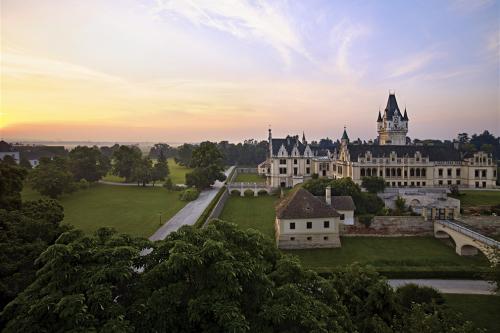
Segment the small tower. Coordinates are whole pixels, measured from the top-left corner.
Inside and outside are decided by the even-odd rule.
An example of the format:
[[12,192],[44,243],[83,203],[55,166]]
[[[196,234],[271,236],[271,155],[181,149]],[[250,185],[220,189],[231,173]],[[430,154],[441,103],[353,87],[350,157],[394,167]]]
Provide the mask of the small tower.
[[406,145],[406,137],[408,130],[408,116],[405,108],[404,116],[401,112],[398,106],[394,91],[389,93],[389,95],[386,108],[385,107],[383,117],[379,109],[379,115],[377,121],[378,140],[380,145]]
[[305,134],[303,131],[302,142],[304,145],[307,145],[306,136],[305,138]]
[[269,150],[269,156],[271,159],[273,155],[272,146],[272,134],[271,127],[269,124],[268,133]]
[[342,145],[347,145],[349,142],[349,138],[346,130],[346,126],[344,126],[344,129],[343,134],[341,140]]

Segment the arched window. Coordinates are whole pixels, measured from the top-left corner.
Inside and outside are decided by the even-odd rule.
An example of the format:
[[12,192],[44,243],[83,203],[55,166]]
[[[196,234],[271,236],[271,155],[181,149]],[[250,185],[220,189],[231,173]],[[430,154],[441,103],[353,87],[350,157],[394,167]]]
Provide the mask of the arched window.
[[420,177],[420,170],[418,167],[416,170],[416,176],[419,177]]
[[377,176],[377,169],[376,168],[372,168],[372,176]]
[[397,176],[400,177],[401,177],[402,173],[402,169],[401,168],[397,168]]
[[414,177],[415,175],[415,173],[414,168],[410,168],[410,177]]
[[385,176],[388,177],[390,176],[390,169],[389,168],[385,168]]
[[426,170],[427,169],[423,168],[421,170],[421,175],[422,177],[426,177]]
[[393,178],[396,174],[395,168],[391,168],[391,175]]
[[366,169],[362,168],[360,170],[361,177],[364,177],[365,175],[365,170]]
[[365,171],[367,172],[367,176],[372,176],[371,171],[371,169],[369,168]]

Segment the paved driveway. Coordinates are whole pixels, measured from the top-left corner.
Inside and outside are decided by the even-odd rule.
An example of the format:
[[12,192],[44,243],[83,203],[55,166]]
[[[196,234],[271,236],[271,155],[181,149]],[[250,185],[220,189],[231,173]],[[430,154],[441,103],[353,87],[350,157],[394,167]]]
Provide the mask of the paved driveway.
[[[162,240],[170,233],[178,230],[182,225],[193,225],[198,219],[209,204],[216,195],[219,190],[225,183],[217,181],[216,182],[211,189],[202,191],[197,199],[190,202],[185,206],[175,215],[154,233],[149,239],[153,241]],[[234,166],[225,171],[225,175],[228,176],[234,167]]]
[[388,282],[390,286],[394,288],[411,283],[421,286],[425,286],[432,287],[443,293],[456,294],[476,294],[489,295],[494,294],[493,289],[493,285],[487,281],[479,280],[451,280],[429,279],[390,279]]

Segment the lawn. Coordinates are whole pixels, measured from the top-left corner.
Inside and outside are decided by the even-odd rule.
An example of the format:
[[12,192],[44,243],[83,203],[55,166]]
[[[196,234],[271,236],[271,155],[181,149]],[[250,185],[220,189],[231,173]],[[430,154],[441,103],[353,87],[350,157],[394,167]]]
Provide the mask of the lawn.
[[255,173],[238,173],[234,182],[243,182],[260,183],[264,183],[266,180],[266,178]]
[[492,191],[466,190],[460,192],[464,194],[457,198],[461,201],[461,206],[464,208],[475,206],[493,205],[500,204],[500,191]]
[[221,214],[220,219],[236,223],[237,224],[244,229],[253,228],[274,239],[274,229],[275,215],[274,206],[279,197],[274,196],[242,197],[232,195],[226,203],[224,208]]
[[170,177],[174,185],[175,184],[184,184],[185,182],[185,174],[192,171],[192,169],[188,168],[185,167],[180,165],[175,162],[174,158],[169,158],[168,160],[168,164],[170,173]]
[[453,248],[443,242],[432,237],[341,237],[342,247],[337,249],[319,249],[286,251],[289,253],[298,256],[306,267],[320,271],[332,271],[337,267],[355,262],[373,265],[379,272],[394,272],[417,271],[427,272],[432,271],[440,271],[444,272],[463,271],[473,272],[487,268],[489,261],[482,255],[467,257],[457,255]]
[[499,317],[500,311],[500,296],[480,295],[469,295],[449,294],[445,294],[446,304],[453,309],[459,312],[461,312],[464,318],[474,323],[476,327],[487,329],[487,332],[500,332],[500,321]]
[[125,178],[119,176],[113,175],[113,174],[109,172],[109,173],[101,179],[104,181],[120,183],[124,183],[125,182]]
[[[162,221],[165,222],[186,204],[178,199],[179,193],[168,191],[160,187],[149,187],[119,186],[96,184],[89,188],[61,197],[60,201],[64,208],[65,215],[64,222],[72,225],[86,232],[92,232],[103,226],[113,227],[120,232],[138,236],[150,237],[160,225],[160,211],[162,215]],[[26,187],[22,192],[23,200],[33,200],[41,197],[38,193]]]
[[[337,249],[318,249],[286,251],[289,253],[298,256],[306,267],[320,271],[332,271],[338,267],[355,262],[372,265],[379,271],[400,274],[407,274],[404,272],[421,272],[425,274],[438,271],[445,276],[454,272],[466,272],[469,276],[487,268],[488,262],[482,254],[472,257],[458,256],[455,252],[454,248],[432,237],[341,237],[342,247]],[[229,221],[236,223],[245,229],[250,228],[258,230],[274,239],[275,204],[278,198],[274,196],[244,197],[231,196],[225,206],[220,218]]]

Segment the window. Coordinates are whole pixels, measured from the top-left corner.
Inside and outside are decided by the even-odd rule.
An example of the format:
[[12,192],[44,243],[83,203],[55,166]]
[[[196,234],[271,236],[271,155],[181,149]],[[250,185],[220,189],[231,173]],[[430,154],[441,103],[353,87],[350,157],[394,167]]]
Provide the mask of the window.
[[294,167],[294,175],[297,175],[298,173],[298,168],[296,167]]
[[482,183],[482,187],[485,188],[486,186],[486,182],[483,181]]
[[286,159],[280,159],[280,164],[286,164]]
[[306,228],[309,229],[313,228],[312,227],[312,222],[307,222],[306,224]]
[[448,180],[447,183],[448,185],[452,185],[452,181],[450,180]]
[[423,168],[422,167],[421,174],[422,177],[426,177],[426,170],[427,169]]
[[417,186],[419,187],[420,186],[420,182],[417,182]]
[[328,221],[324,221],[324,228],[330,228],[330,222]]
[[450,177],[452,176],[452,169],[448,168],[447,171],[447,176]]
[[306,169],[306,174],[310,174],[310,169],[308,166]]
[[461,176],[461,169],[456,169],[456,176],[459,177]]
[[279,168],[280,175],[281,174],[286,174],[287,172],[287,168]]
[[443,175],[443,169],[438,169],[438,174],[441,178]]
[[294,164],[296,165],[298,163],[296,158],[295,160],[294,158]]
[[310,241],[312,240],[312,237],[307,237],[307,240]]
[[290,228],[291,230],[295,229],[295,223],[293,222],[290,223]]
[[345,214],[340,214],[340,220],[345,220]]
[[308,158],[306,161],[307,166],[308,165],[310,165],[310,161]]
[[487,175],[487,170],[482,170],[482,177],[486,177]]
[[295,240],[295,237],[290,237],[290,240],[293,241]]
[[479,170],[475,170],[475,177],[478,178],[479,176]]
[[410,185],[410,186],[414,187],[412,186],[415,186],[415,182],[411,182]]
[[456,182],[457,185],[460,185],[461,183],[460,179],[459,181],[458,179]]
[[479,182],[475,182],[475,187],[478,188],[479,188]]
[[441,180],[439,180],[438,184],[441,185],[443,185],[443,181]]
[[324,235],[323,240],[327,241],[328,240],[328,236],[325,236]]
[[426,182],[422,182],[422,186],[426,186]]
[[407,182],[404,182],[404,186],[407,186]]
[[398,183],[398,187],[401,187],[401,184],[403,183],[399,182]]

